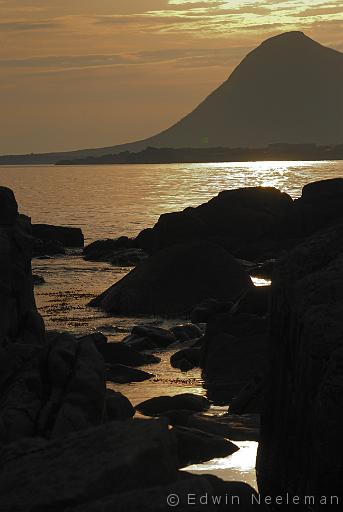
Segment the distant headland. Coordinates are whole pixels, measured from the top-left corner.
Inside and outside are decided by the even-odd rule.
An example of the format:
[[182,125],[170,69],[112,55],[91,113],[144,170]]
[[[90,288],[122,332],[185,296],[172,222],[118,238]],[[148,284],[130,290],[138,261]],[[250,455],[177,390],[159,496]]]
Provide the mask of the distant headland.
[[148,164],[189,163],[232,162],[259,161],[277,161],[284,160],[286,161],[343,160],[343,144],[336,146],[318,146],[314,144],[272,144],[265,148],[189,148],[159,148],[149,147],[136,153],[127,151],[122,152],[118,154],[108,154],[101,156],[89,156],[85,158],[65,160],[58,161],[56,165],[71,165]]

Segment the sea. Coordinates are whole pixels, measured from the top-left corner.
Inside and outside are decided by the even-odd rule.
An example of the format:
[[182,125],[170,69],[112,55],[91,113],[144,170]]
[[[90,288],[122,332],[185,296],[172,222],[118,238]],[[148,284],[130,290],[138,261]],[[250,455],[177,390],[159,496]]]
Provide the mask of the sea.
[[[343,176],[343,161],[297,162],[269,161],[240,163],[106,165],[82,166],[0,166],[0,185],[10,187],[15,193],[19,206],[20,212],[31,217],[33,223],[43,223],[81,227],[87,244],[95,240],[137,235],[142,229],[153,226],[161,214],[198,205],[209,200],[223,190],[254,186],[275,187],[295,198],[301,197],[302,189],[307,183]],[[47,329],[68,331],[78,335],[94,332],[103,332],[111,342],[121,341],[131,330],[134,325],[148,323],[165,327],[181,323],[183,319],[163,319],[155,317],[113,317],[86,305],[90,300],[127,274],[132,269],[125,267],[113,267],[109,264],[83,261],[81,250],[69,250],[67,256],[33,259],[33,272],[45,278],[45,284],[35,287],[36,304],[44,319]],[[169,360],[172,352],[165,351],[158,354],[162,363],[142,368],[154,374],[154,378],[143,383],[111,386],[126,395],[135,404],[154,396],[187,392],[205,395],[199,369],[184,373],[170,367]],[[187,468],[196,473],[211,473],[228,480],[244,481],[256,487],[255,473],[254,469],[257,446],[255,442],[239,442],[240,450],[231,456]],[[210,414],[223,414],[227,409],[212,407]]]

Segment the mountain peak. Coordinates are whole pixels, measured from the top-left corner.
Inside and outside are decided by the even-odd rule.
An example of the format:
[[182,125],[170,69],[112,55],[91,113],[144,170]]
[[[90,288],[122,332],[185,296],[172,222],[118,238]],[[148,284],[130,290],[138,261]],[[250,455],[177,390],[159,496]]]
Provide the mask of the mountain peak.
[[294,48],[298,48],[306,46],[322,46],[304,33],[300,31],[289,31],[267,39],[260,46],[260,48],[270,47],[279,48],[283,47]]

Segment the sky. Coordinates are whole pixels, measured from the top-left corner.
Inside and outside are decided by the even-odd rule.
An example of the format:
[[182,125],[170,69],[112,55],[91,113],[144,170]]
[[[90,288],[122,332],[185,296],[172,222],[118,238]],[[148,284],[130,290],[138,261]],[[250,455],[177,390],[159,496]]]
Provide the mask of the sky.
[[0,154],[55,151],[107,146],[138,140],[154,134],[169,126],[191,111],[200,101],[225,80],[248,52],[267,38],[285,31],[301,30],[324,45],[343,51],[343,0],[157,0],[0,0]]

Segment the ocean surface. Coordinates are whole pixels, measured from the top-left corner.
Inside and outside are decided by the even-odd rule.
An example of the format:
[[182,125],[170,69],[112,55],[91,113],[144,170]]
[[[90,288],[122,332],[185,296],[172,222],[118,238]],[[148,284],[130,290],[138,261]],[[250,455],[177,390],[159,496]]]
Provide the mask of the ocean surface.
[[[123,235],[134,236],[142,229],[154,225],[160,214],[198,205],[208,200],[223,190],[251,186],[272,186],[290,194],[294,198],[300,197],[303,186],[309,182],[343,176],[343,161],[331,162],[261,162],[239,163],[87,166],[83,167],[25,166],[0,167],[0,185],[11,187],[15,193],[21,212],[31,217],[32,222],[81,227],[85,235],[86,243],[103,238],[113,238]],[[182,319],[139,318],[112,317],[87,306],[88,302],[126,274],[130,268],[116,268],[104,263],[84,262],[80,251],[69,251],[66,257],[33,260],[33,272],[44,277],[46,283],[35,288],[36,301],[48,329],[65,330],[79,334],[100,331],[107,335],[111,341],[120,341],[136,323],[151,323],[162,326],[175,325]],[[128,396],[134,404],[153,396],[186,392],[204,394],[200,372],[196,370],[184,374],[170,367],[169,360],[172,351],[160,352],[161,363],[145,368],[156,376],[145,383],[115,386]],[[216,460],[191,468],[197,472],[211,472],[227,479],[244,481],[256,486],[254,471],[257,443],[239,443],[241,449],[230,457]],[[213,413],[221,413],[225,410],[215,409]]]

